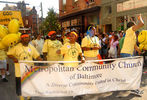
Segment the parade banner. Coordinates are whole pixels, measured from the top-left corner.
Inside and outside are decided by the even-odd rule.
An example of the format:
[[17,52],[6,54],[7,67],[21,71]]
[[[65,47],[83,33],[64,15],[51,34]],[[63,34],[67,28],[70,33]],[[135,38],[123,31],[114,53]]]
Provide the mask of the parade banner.
[[8,26],[8,23],[13,19],[17,19],[19,22],[21,27],[25,26],[23,24],[21,13],[21,11],[0,11],[0,24],[3,25]]
[[22,96],[29,96],[52,97],[73,96],[87,94],[91,94],[102,93],[111,91],[126,90],[134,90],[139,88],[141,80],[143,63],[143,58],[141,57],[137,57],[139,58],[132,58],[118,59],[114,61],[110,62],[106,64],[98,64],[90,61],[80,64],[76,67],[65,67],[64,64],[55,64],[48,66],[37,66],[29,65],[27,61],[27,63],[20,63],[21,78],[21,82]]

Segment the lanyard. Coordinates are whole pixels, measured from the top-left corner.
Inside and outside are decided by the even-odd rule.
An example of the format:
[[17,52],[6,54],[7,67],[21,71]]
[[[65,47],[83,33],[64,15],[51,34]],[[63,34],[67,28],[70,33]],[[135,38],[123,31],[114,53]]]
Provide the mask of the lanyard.
[[88,40],[89,38],[92,44],[96,44],[96,37],[92,37],[95,39],[93,41],[92,38],[91,38],[88,36],[87,35]]
[[[22,47],[23,51],[26,55],[24,58],[24,60],[29,58],[30,56],[31,58],[31,54],[25,51],[24,46],[23,48],[23,44]],[[32,49],[28,46],[30,45],[27,46],[30,48],[27,48],[31,50]]]

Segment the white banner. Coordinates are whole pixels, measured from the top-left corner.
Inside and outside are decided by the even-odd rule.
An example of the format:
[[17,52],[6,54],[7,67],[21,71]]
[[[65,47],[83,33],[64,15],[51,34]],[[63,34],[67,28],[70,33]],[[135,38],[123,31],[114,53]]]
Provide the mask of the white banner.
[[51,97],[72,96],[87,94],[91,94],[107,92],[111,91],[124,90],[134,90],[139,88],[141,80],[143,63],[143,58],[141,57],[137,57],[139,58],[123,59],[119,59],[107,64],[98,64],[90,62],[85,63],[81,64],[75,68],[73,67],[64,67],[66,66],[60,64],[56,64],[49,66],[43,66],[39,67],[35,66],[30,66],[25,63],[20,63],[22,87],[22,96],[30,96]]

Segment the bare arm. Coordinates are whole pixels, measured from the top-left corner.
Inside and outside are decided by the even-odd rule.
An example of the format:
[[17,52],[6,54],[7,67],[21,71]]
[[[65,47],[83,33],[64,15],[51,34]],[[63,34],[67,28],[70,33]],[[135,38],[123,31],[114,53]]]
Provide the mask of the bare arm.
[[144,27],[144,22],[141,16],[141,13],[138,17],[139,24],[138,22],[138,24],[133,26],[132,29],[134,31],[135,31],[142,27],[143,25]]
[[83,55],[82,54],[82,53],[79,54],[81,58],[81,63],[84,63],[85,61],[85,59]]
[[36,59],[36,60],[40,61],[44,61],[43,60],[39,55]]
[[15,63],[18,63],[18,59],[12,55],[8,55],[7,54],[8,58],[12,59]]
[[47,61],[47,56],[46,58],[47,54],[45,51],[43,54],[43,60]]
[[138,46],[137,47],[136,43],[134,47],[135,49],[139,54],[140,56],[141,52]]
[[61,54],[61,50],[57,50],[56,52],[57,54]]

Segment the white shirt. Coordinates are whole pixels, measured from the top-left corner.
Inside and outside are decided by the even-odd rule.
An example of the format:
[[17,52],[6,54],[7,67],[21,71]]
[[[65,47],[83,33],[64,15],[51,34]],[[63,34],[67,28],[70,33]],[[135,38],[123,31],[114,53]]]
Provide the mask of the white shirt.
[[38,52],[42,55],[42,49],[44,44],[44,40],[42,39],[38,40],[37,38],[34,42],[34,45]]

